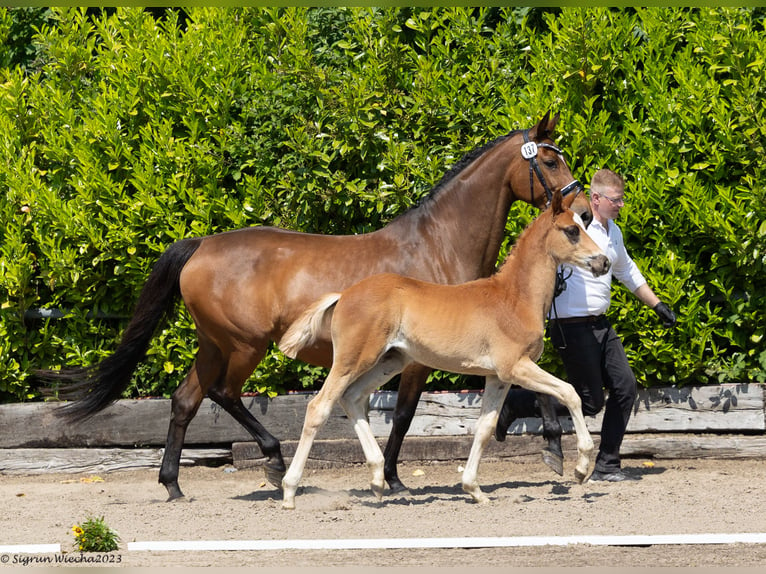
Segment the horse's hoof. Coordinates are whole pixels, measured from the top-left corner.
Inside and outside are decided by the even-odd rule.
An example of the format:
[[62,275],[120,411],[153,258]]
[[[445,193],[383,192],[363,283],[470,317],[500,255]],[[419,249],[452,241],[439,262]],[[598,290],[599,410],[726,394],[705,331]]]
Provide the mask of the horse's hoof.
[[543,462],[557,474],[562,477],[564,472],[563,465],[563,456],[559,455],[548,448],[544,448],[542,451],[542,456]]
[[407,487],[398,479],[392,479],[388,481],[390,494],[408,493]]
[[371,489],[376,498],[380,501],[383,497],[384,489],[385,488],[383,485],[379,485],[371,484]]
[[275,487],[282,490],[282,480],[285,476],[286,470],[282,470],[271,467],[267,465],[264,465],[264,470],[267,481]]
[[294,501],[283,501],[282,505],[282,509],[289,510],[293,510],[295,509],[295,505]]
[[577,469],[575,469],[575,477],[578,482],[578,483],[582,484],[587,476],[587,472],[584,472]]
[[490,503],[490,498],[482,493],[481,495],[474,495],[474,501],[478,504],[482,505],[486,505]]
[[172,485],[165,485],[168,493],[168,497],[166,502],[172,502],[181,499],[185,499],[185,496],[176,483]]

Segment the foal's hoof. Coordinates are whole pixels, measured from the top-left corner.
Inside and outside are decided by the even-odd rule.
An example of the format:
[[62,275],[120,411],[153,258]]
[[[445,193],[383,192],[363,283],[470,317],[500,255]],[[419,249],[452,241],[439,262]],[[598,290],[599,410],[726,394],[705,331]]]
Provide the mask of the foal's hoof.
[[374,494],[378,501],[382,500],[385,488],[383,485],[379,485],[371,484],[371,489],[373,494]]
[[560,476],[563,476],[563,456],[559,455],[548,448],[544,448],[542,451],[542,456],[543,462],[557,474]]
[[576,480],[581,484],[586,480],[584,479],[588,476],[587,472],[584,472],[577,469],[576,468],[574,473]]
[[284,478],[286,471],[285,469],[279,469],[269,466],[267,463],[264,467],[264,470],[267,481],[275,487],[282,490],[282,479]]

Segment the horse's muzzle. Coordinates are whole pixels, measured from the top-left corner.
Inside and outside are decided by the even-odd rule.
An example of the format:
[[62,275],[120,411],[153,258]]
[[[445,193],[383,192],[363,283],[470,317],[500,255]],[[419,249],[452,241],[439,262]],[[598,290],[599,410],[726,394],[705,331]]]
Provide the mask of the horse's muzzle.
[[605,255],[601,254],[599,255],[595,255],[589,258],[589,267],[594,277],[598,277],[603,275],[607,273],[611,266],[611,262]]

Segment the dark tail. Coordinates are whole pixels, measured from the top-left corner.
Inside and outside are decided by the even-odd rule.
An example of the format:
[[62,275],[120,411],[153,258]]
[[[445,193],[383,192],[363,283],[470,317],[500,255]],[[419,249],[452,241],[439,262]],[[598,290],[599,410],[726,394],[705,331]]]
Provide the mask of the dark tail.
[[179,279],[181,271],[201,243],[201,239],[184,239],[170,246],[162,255],[154,266],[141,292],[132,317],[115,352],[94,366],[79,368],[68,368],[56,371],[37,371],[37,377],[48,382],[60,398],[76,400],[55,411],[58,415],[72,421],[89,417],[100,411],[119,398],[130,382],[132,374],[138,364],[143,360],[150,341],[157,327],[167,314],[173,310],[175,302],[180,295]]

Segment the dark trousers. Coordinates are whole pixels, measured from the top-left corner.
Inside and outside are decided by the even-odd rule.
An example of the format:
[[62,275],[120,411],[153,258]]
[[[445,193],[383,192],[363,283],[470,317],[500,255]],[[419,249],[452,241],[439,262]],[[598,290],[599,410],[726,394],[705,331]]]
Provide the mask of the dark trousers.
[[[637,395],[637,381],[628,361],[622,342],[605,317],[589,322],[550,322],[549,335],[561,358],[567,373],[567,380],[576,390],[581,398],[583,413],[587,416],[592,416],[604,409],[599,451],[594,469],[603,472],[612,472],[620,469],[620,449]],[[606,402],[604,389],[609,390]]]

